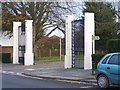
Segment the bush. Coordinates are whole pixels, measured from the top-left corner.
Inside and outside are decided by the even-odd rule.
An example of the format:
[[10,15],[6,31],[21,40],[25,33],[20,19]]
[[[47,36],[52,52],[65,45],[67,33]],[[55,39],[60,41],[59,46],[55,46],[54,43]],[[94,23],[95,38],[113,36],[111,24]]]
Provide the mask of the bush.
[[0,56],[2,56],[2,63],[11,63],[11,54],[9,53],[0,53]]
[[111,39],[107,41],[107,52],[109,53],[116,52],[120,52],[120,39]]
[[104,55],[102,54],[93,54],[92,57],[92,68],[94,71],[97,67],[98,62],[99,62]]

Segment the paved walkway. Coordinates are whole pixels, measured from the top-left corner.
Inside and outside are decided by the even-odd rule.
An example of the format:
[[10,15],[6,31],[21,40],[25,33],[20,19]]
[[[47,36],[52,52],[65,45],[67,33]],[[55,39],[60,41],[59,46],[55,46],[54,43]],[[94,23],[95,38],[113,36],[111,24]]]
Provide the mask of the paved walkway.
[[[95,76],[96,75],[92,75],[92,70],[75,69],[64,69],[64,65],[63,62],[56,62],[54,63],[44,63],[32,66],[15,65],[10,64],[10,65],[5,64],[4,66],[3,64],[3,70],[7,70],[11,71],[16,69],[20,71],[19,73],[21,73],[21,74],[33,77],[48,79],[54,79],[63,80],[74,81],[81,82],[92,83],[96,83]],[[22,70],[19,69],[21,68]]]

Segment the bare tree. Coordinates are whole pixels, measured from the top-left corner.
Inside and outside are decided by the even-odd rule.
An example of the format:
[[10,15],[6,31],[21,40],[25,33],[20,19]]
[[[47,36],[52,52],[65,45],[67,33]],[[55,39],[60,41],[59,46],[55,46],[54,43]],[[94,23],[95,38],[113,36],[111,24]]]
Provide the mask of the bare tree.
[[75,3],[71,2],[39,2],[35,1],[33,2],[2,2],[2,26],[3,26],[2,30],[5,31],[9,31],[9,35],[12,35],[13,30],[12,29],[13,24],[12,26],[13,21],[19,21],[23,22],[25,19],[29,19],[33,20],[33,37],[34,45],[38,45],[36,43],[38,42],[41,37],[45,35],[45,34],[47,30],[51,31],[47,34],[47,36],[51,34],[53,31],[57,29],[65,33],[65,15],[69,14],[73,14],[77,12],[76,11],[75,8],[79,6]]

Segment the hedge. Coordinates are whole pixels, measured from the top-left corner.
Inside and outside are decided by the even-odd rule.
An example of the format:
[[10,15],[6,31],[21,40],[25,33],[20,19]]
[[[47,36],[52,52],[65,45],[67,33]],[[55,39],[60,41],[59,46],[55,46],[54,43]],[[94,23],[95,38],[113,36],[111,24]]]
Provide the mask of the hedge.
[[93,54],[92,57],[92,68],[94,71],[97,67],[98,62],[99,62],[104,55],[102,54]]
[[110,53],[116,52],[120,52],[120,39],[111,39],[107,41],[107,52]]
[[0,55],[2,58],[2,63],[11,63],[11,54],[9,53],[0,53]]

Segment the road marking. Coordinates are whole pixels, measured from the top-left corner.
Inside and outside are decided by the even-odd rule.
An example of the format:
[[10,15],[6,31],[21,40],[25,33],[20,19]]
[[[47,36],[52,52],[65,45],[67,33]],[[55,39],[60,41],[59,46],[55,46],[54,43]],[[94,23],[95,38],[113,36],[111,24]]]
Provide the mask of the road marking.
[[38,68],[32,69],[34,68],[27,68],[29,69],[24,69],[29,71],[38,70],[46,70],[55,69],[53,68]]
[[83,87],[79,87],[82,88],[93,88],[93,86],[81,86]]
[[12,71],[8,72],[8,74],[15,74],[15,72],[10,72]]
[[35,69],[26,69],[24,70],[32,71]]
[[16,73],[16,75],[23,77],[32,78],[36,79],[43,80],[43,78],[34,77],[25,75],[22,74],[22,72],[20,73]]
[[7,71],[2,71],[2,73],[7,73]]
[[15,72],[9,71],[1,71],[0,73],[7,74],[15,75]]

